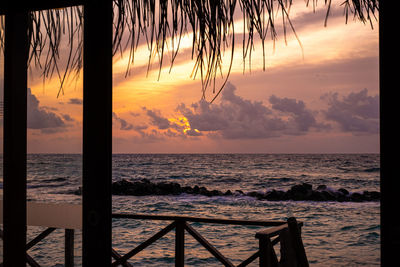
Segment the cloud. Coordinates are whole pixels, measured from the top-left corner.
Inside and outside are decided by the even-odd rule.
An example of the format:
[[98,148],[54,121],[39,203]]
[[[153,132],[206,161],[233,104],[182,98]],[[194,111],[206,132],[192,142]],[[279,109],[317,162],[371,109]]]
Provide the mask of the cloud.
[[65,121],[72,122],[76,120],[69,115],[67,114],[61,114],[61,115]]
[[251,139],[277,137],[285,134],[290,135],[297,135],[304,134],[312,128],[317,128],[322,127],[316,121],[312,111],[307,109],[304,102],[286,98],[279,98],[275,96],[271,96],[269,101],[272,105],[270,107],[260,101],[253,101],[245,99],[235,94],[237,88],[228,82],[222,93],[221,104],[211,104],[203,100],[193,104],[188,108],[185,104],[181,104],[177,107],[177,111],[181,112],[188,120],[190,128],[199,130],[201,132],[208,132],[212,136],[218,136],[228,139]]
[[36,96],[31,93],[31,89],[29,87],[27,93],[27,128],[32,129],[41,130],[42,133],[53,133],[61,131],[66,127],[66,125],[62,117],[51,111],[47,109],[43,108],[39,106],[40,103]]
[[151,124],[161,130],[163,130],[167,129],[171,127],[171,124],[167,118],[161,116],[161,115],[160,111],[156,110],[152,110],[148,109],[145,107],[143,107],[143,109],[146,113],[146,114],[151,120]]
[[355,134],[366,133],[375,134],[379,133],[379,95],[372,96],[368,96],[368,90],[366,89],[361,90],[361,91],[349,94],[340,98],[338,93],[329,93],[320,97],[328,103],[328,109],[323,112],[326,118],[337,123],[343,131],[357,133]]
[[281,112],[290,114],[294,124],[296,124],[296,130],[303,131],[308,131],[312,127],[318,128],[322,128],[325,126],[322,124],[317,124],[316,120],[312,111],[306,108],[306,106],[303,101],[299,100],[292,99],[286,98],[279,98],[273,95],[269,99],[269,101],[272,105],[272,109],[276,110]]
[[[142,112],[149,121],[141,126],[135,126],[120,118],[114,113],[114,119],[119,122],[121,130],[133,130],[140,134],[135,137],[145,141],[159,141],[168,138],[196,138],[202,136],[210,138],[219,138],[229,140],[238,140],[265,139],[284,136],[297,136],[306,135],[312,132],[331,131],[338,130],[344,132],[350,132],[354,134],[375,134],[379,132],[378,95],[369,97],[366,89],[359,92],[351,93],[345,96],[341,96],[337,93],[332,93],[321,96],[326,105],[322,110],[311,110],[303,100],[272,95],[265,101],[255,101],[244,98],[236,94],[236,87],[228,82],[222,93],[221,102],[211,104],[204,100],[189,105],[182,103],[175,108],[176,117],[168,118],[162,114],[160,110],[143,107]],[[130,114],[136,117],[142,114]],[[331,127],[336,124],[341,127]]]
[[183,133],[187,134],[186,135],[194,137],[198,136],[202,136],[203,135],[199,130],[195,129],[189,129]]
[[68,104],[81,105],[83,104],[83,100],[82,99],[74,98],[70,98],[68,102]]
[[120,125],[120,130],[125,130],[125,131],[134,129],[134,126],[118,116],[114,111],[112,114],[112,115],[115,121],[117,121]]

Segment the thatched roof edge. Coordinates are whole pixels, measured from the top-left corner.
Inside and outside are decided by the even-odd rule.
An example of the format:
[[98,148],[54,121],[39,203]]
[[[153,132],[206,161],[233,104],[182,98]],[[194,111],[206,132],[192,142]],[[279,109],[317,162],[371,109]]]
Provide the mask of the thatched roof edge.
[[[192,57],[195,61],[193,75],[201,75],[203,95],[204,98],[206,89],[213,85],[217,76],[222,70],[222,52],[226,49],[231,49],[232,59],[235,42],[234,16],[239,7],[242,14],[247,34],[244,36],[243,57],[252,56],[248,52],[253,48],[255,39],[259,38],[263,46],[267,38],[275,39],[277,35],[276,28],[276,14],[280,13],[285,36],[288,29],[296,34],[289,15],[289,10],[294,0],[119,0],[113,0],[114,6],[114,23],[113,54],[126,49],[130,49],[130,56],[127,71],[133,62],[135,50],[140,38],[145,38],[149,48],[151,56],[158,55],[160,70],[163,64],[163,57],[167,40],[172,37],[178,45],[173,48],[172,65],[179,48],[179,40],[185,32],[193,32]],[[28,33],[30,40],[29,64],[37,66],[41,69],[44,78],[57,74],[61,82],[61,90],[66,79],[72,74],[76,77],[82,68],[83,24],[83,14],[81,5],[69,8],[44,10],[30,12],[30,24]],[[377,14],[379,10],[379,0],[345,0],[342,4],[346,22],[351,15],[364,23],[372,23],[377,20]],[[61,35],[68,36],[68,60],[63,71],[59,67]],[[3,49],[4,37],[4,15],[0,22],[0,49]],[[330,16],[331,0],[324,0],[327,9],[326,19]],[[307,0],[306,5],[315,5],[319,0]],[[232,60],[225,76],[225,83],[229,75]],[[86,0],[72,0],[71,3],[84,3]],[[215,100],[223,86],[215,92]],[[2,5],[0,11],[5,13],[6,8]],[[67,0],[62,0],[61,2],[70,2]],[[125,34],[130,37],[124,39]]]

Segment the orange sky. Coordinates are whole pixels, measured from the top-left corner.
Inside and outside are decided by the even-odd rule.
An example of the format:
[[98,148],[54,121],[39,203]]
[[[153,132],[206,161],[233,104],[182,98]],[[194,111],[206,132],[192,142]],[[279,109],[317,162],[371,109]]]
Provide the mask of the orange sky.
[[[289,34],[286,45],[281,32],[278,37],[274,50],[271,41],[266,44],[266,71],[262,71],[262,51],[259,43],[252,55],[251,74],[247,68],[243,75],[241,39],[237,42],[231,76],[223,94],[211,105],[201,99],[201,80],[190,77],[195,62],[184,56],[191,49],[190,36],[185,37],[181,45],[181,56],[175,63],[170,74],[168,64],[164,64],[159,81],[156,60],[152,69],[147,76],[148,48],[140,45],[135,55],[135,62],[130,75],[125,79],[127,54],[114,58],[113,73],[114,80],[113,103],[114,119],[113,134],[114,138],[113,149],[116,153],[229,153],[237,152],[255,153],[316,153],[379,152],[379,134],[378,99],[379,87],[378,64],[378,22],[372,30],[370,25],[350,20],[346,25],[342,12],[336,5],[326,27],[324,27],[325,8],[321,5],[314,13],[302,3],[291,8],[291,17],[301,42],[302,49],[293,34]],[[82,98],[82,80],[70,83],[60,97],[56,97],[59,84],[57,77],[47,80],[45,86],[35,70],[29,77],[30,97],[31,104],[28,125],[28,152],[81,153]],[[228,66],[230,53],[228,49],[224,63]],[[242,21],[238,20],[236,29],[240,30]]]

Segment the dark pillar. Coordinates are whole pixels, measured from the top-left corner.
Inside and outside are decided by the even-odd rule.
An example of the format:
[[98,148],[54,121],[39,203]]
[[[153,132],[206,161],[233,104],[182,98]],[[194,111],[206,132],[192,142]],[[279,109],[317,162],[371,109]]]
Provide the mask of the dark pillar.
[[396,28],[398,28],[398,5],[397,1],[379,1],[380,12],[379,17],[380,60],[380,138],[381,160],[381,252],[382,266],[391,266],[398,261],[398,256],[400,249],[400,224],[397,218],[398,210],[398,188],[400,188],[400,180],[397,176],[398,170],[398,159],[396,156],[400,146],[397,127],[398,121],[398,88],[399,78],[397,65],[399,56],[398,47],[394,33]]
[[8,12],[5,18],[4,94],[4,135],[3,168],[4,172],[3,197],[4,256],[4,266],[26,267],[26,256],[25,252],[26,244],[26,171],[27,123],[27,61],[29,48],[27,31],[28,27],[28,13],[22,12],[20,13]]
[[105,0],[87,0],[84,7],[84,35],[83,92],[83,195],[83,266],[111,266],[111,261],[111,181],[112,139],[112,5],[113,1]]

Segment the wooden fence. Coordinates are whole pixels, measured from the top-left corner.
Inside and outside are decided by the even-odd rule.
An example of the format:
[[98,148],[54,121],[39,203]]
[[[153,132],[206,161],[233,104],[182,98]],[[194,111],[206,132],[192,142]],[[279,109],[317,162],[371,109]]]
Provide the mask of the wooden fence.
[[[184,266],[185,244],[185,232],[189,233],[192,237],[211,253],[223,266],[234,266],[232,262],[226,257],[208,241],[197,231],[193,227],[190,222],[229,225],[256,226],[270,227],[267,229],[256,233],[255,237],[259,240],[259,249],[237,266],[240,267],[246,266],[258,258],[259,258],[259,266],[267,267],[271,266],[292,266],[307,267],[308,263],[304,247],[301,238],[301,232],[302,222],[297,222],[294,217],[289,218],[287,222],[283,221],[263,221],[241,220],[206,218],[182,216],[154,215],[126,214],[113,214],[112,218],[120,218],[140,220],[153,220],[172,221],[171,223],[129,252],[122,256],[113,250],[112,255],[115,260],[111,266],[119,266],[130,267],[128,260],[165,235],[169,232],[175,229],[175,266]],[[273,246],[281,242],[281,258],[278,260]]]
[[[111,218],[121,219],[171,221],[171,223],[131,250],[124,255],[120,255],[116,250],[112,249],[112,256],[114,260],[110,266],[117,266],[132,267],[132,265],[127,261],[171,231],[175,230],[175,266],[184,266],[185,250],[185,232],[189,234],[199,243],[211,253],[223,266],[235,266],[232,262],[199,233],[190,223],[199,223],[229,225],[254,226],[268,227],[267,229],[257,232],[255,235],[259,242],[259,247],[257,251],[239,264],[238,267],[246,266],[254,261],[258,258],[260,267],[273,267],[277,266],[292,267],[308,267],[308,262],[301,237],[301,232],[302,222],[297,222],[293,216],[286,221],[238,220],[181,216],[159,215],[129,214],[113,214]],[[65,266],[70,267],[74,265],[74,229],[65,229]],[[49,227],[27,244],[26,250],[28,250],[46,237],[57,228]],[[38,267],[40,266],[27,252],[26,256],[28,264],[33,267]],[[280,258],[279,260],[274,248],[280,242]],[[2,232],[0,229],[0,236],[2,239]]]

